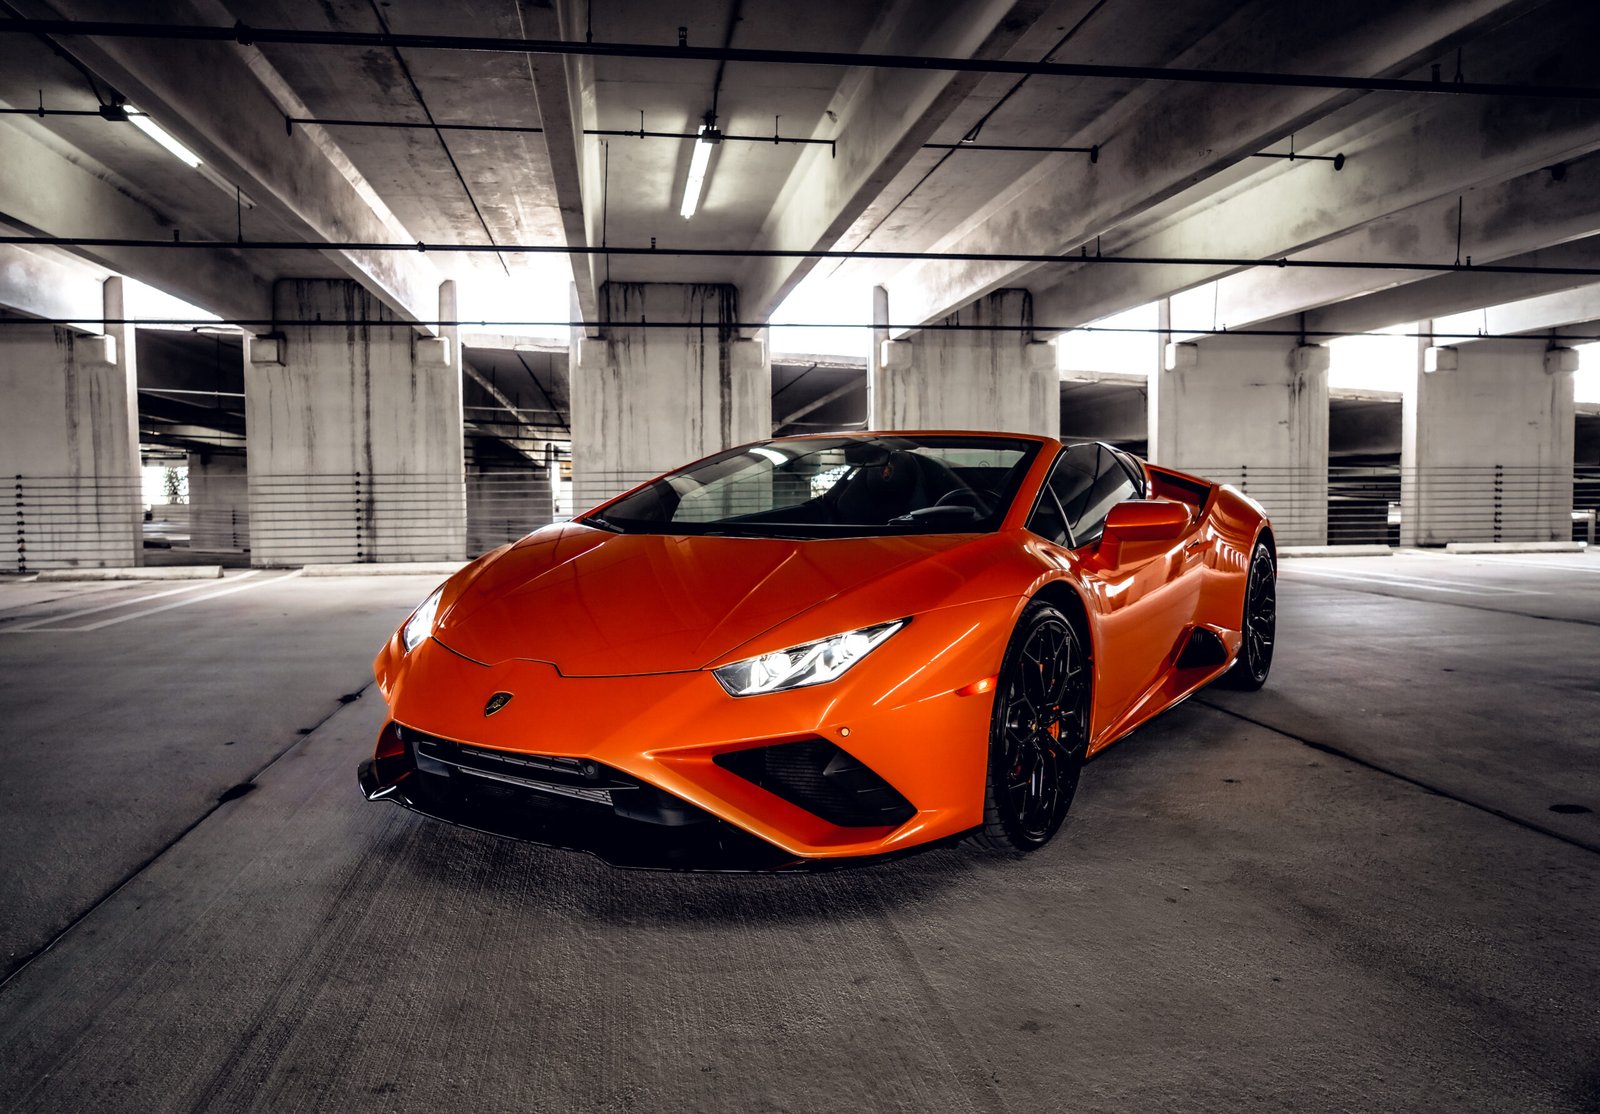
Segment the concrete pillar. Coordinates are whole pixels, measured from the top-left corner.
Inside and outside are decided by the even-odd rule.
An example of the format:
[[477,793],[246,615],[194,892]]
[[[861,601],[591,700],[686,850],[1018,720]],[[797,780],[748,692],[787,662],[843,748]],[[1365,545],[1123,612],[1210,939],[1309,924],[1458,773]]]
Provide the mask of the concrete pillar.
[[1403,396],[1401,544],[1426,545],[1476,541],[1563,541],[1571,538],[1575,417],[1573,374],[1577,355],[1572,349],[1543,350],[1539,343],[1522,340],[1482,340],[1450,347],[1419,346],[1418,370]]
[[[0,477],[4,481],[9,538],[0,547],[0,569],[20,571],[56,567],[128,567],[142,563],[142,503],[137,423],[136,351],[131,326],[112,325],[104,335],[88,335],[62,327],[21,325],[0,330]],[[114,276],[103,284],[104,317],[124,318],[122,279]]]
[[245,456],[236,454],[206,453],[191,451],[188,457],[188,491],[191,541],[190,549],[198,553],[238,553],[249,549],[248,475]]
[[[1059,428],[1060,383],[1054,343],[1033,340],[1031,295],[1025,290],[1000,290],[944,319],[945,326],[979,326],[971,331],[955,328],[922,330],[901,341],[885,341],[871,368],[872,381],[869,390],[869,427],[881,430],[951,429],[1020,432],[1055,436]],[[989,331],[982,326],[1004,326],[1003,330]]]
[[573,506],[567,513],[579,513],[643,480],[725,448],[771,436],[771,384],[769,359],[764,341],[739,337],[732,327],[737,320],[737,290],[727,285],[606,283],[600,298],[607,322],[642,322],[639,327],[612,325],[597,339],[574,330],[570,360]]
[[1236,486],[1261,502],[1272,518],[1279,545],[1319,545],[1327,543],[1328,463],[1328,350],[1321,346],[1301,346],[1290,338],[1211,336],[1194,343],[1168,344],[1162,368],[1152,375],[1148,394],[1150,460]]
[[[354,281],[281,279],[274,289],[274,317],[284,323],[277,335],[249,338],[244,348],[252,565],[276,566],[348,562],[459,560],[467,555],[460,352],[454,336],[422,336]],[[440,286],[440,318],[455,319],[453,282]],[[333,325],[298,324],[321,321],[366,323]]]

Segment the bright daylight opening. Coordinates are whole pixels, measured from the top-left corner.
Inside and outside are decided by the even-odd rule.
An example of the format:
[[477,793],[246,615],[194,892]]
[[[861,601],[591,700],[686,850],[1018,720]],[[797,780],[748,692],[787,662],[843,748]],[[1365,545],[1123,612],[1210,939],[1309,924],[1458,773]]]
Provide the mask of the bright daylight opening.
[[819,269],[797,287],[772,315],[769,337],[770,353],[801,354],[866,358],[870,355],[872,340],[872,287],[866,283],[841,282],[828,275],[821,275]]
[[1095,321],[1087,328],[1072,330],[1062,334],[1057,341],[1057,363],[1064,376],[1076,372],[1149,374],[1157,365],[1161,351],[1161,339],[1155,331],[1159,326],[1159,306],[1154,302]]
[[1336,338],[1326,341],[1329,352],[1328,386],[1332,388],[1394,392],[1406,392],[1416,374],[1418,357],[1418,339],[1415,335],[1416,324],[1402,324],[1376,333]]
[[1574,374],[1574,393],[1576,402],[1588,404],[1600,404],[1600,342],[1574,346],[1579,354],[1579,369]]
[[141,322],[140,328],[170,329],[186,331],[196,327],[196,323],[220,323],[222,319],[217,315],[132,278],[124,278],[124,309],[129,318]]
[[471,275],[458,279],[458,313],[463,334],[473,333],[548,338],[567,340],[570,331],[572,275],[564,257],[516,269],[513,277],[486,277]]

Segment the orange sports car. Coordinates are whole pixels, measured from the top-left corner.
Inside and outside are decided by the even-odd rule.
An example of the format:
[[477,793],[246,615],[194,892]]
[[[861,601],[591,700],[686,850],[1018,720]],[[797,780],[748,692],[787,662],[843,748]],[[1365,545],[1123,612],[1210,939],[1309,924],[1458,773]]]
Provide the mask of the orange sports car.
[[782,869],[881,857],[967,837],[996,850],[1034,851],[1061,828],[1087,758],[1214,679],[1258,689],[1268,676],[1275,638],[1275,545],[1263,508],[1236,490],[1142,461],[1108,445],[993,432],[867,432],[781,438],[730,449],[641,485],[568,523],[552,525],[473,560],[426,599],[379,652],[374,670],[391,715],[359,777],[365,795],[471,828],[592,852],[617,865],[687,869]]

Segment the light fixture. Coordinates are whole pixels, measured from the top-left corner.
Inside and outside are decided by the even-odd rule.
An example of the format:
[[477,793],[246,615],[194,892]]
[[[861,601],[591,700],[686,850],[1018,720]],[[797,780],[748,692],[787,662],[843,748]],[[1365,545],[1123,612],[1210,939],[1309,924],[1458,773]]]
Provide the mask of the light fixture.
[[241,208],[254,210],[255,204],[252,199],[169,133],[154,122],[151,117],[134,106],[125,102],[114,107],[121,112],[121,116],[103,114],[108,119],[126,119],[170,153],[235,200]]
[[723,138],[722,132],[714,124],[715,117],[708,113],[705,121],[700,128],[695,143],[680,211],[681,216],[685,219],[691,219],[697,210],[712,150]]
[[197,170],[201,165],[201,159],[132,104],[125,103],[122,107],[130,121],[140,130],[185,164]]

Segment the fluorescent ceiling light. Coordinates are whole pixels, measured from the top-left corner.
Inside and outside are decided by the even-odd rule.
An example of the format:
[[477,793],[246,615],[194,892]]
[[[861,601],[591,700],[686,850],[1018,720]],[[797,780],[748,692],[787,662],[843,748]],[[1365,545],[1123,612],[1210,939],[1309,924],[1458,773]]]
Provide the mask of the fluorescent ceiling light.
[[162,128],[155,124],[149,116],[143,113],[132,104],[123,104],[129,119],[135,126],[177,158],[192,168],[199,168],[201,164],[200,158]]
[[708,123],[701,126],[694,147],[680,212],[684,219],[691,219],[697,210],[711,153],[715,145],[721,141],[722,133],[712,124]]

